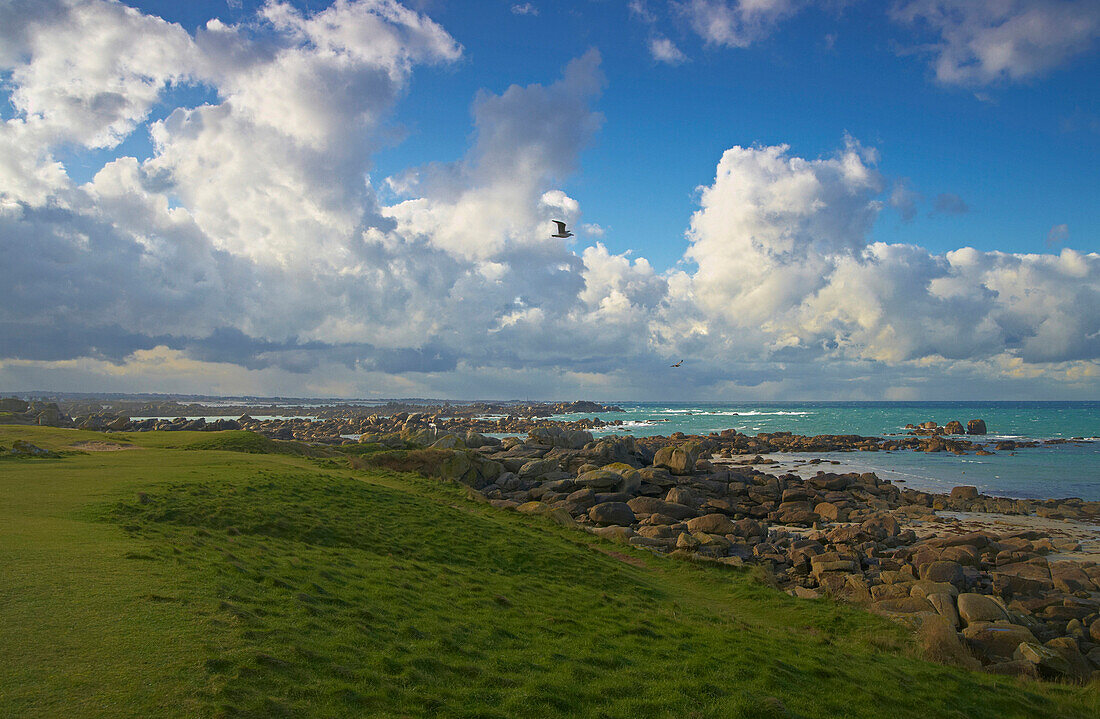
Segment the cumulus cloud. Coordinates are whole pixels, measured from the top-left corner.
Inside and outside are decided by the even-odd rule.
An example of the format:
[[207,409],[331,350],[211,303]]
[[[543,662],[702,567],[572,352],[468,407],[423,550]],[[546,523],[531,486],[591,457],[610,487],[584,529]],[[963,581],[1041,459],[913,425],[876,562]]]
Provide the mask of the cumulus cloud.
[[747,47],[768,34],[782,20],[796,13],[806,3],[799,0],[688,0],[677,5],[689,21],[694,31],[709,44],[731,47]]
[[912,222],[917,212],[916,206],[923,199],[920,194],[911,189],[910,183],[907,178],[899,178],[894,183],[889,199],[889,203],[899,214],[903,222]]
[[686,56],[670,39],[660,36],[656,36],[650,39],[649,44],[650,53],[654,60],[667,64],[674,65],[681,64],[687,60]]
[[903,0],[893,6],[892,15],[898,21],[926,29],[937,38],[927,49],[932,56],[932,65],[937,81],[946,84],[977,86],[997,82],[1021,81],[1043,75],[1093,47],[1100,32],[1100,4],[1092,0]]
[[705,335],[725,348],[734,335],[774,360],[805,361],[824,359],[838,363],[874,362],[895,368],[940,362],[956,369],[962,364],[998,360],[1003,366],[1074,363],[1081,367],[1094,366],[1100,354],[1100,255],[1065,250],[1059,255],[1020,255],[964,249],[937,256],[920,247],[869,242],[869,229],[882,204],[875,199],[883,182],[874,166],[874,155],[851,140],[837,155],[812,161],[791,156],[787,147],[732,148],[722,157],[714,183],[701,189],[699,211],[692,217],[687,257],[699,264],[698,272],[684,279],[697,306],[707,313]]
[[690,244],[685,256],[699,265],[694,280],[697,302],[718,316],[726,315],[752,322],[766,322],[778,313],[790,310],[803,294],[818,288],[837,258],[859,251],[878,211],[882,180],[874,166],[875,153],[852,140],[834,157],[809,161],[790,154],[788,146],[734,147],[726,151],[719,163],[714,184],[700,189],[700,210],[693,215],[688,233]]
[[538,9],[532,2],[526,2],[524,3],[516,3],[511,6],[511,12],[517,15],[536,16],[540,13]]

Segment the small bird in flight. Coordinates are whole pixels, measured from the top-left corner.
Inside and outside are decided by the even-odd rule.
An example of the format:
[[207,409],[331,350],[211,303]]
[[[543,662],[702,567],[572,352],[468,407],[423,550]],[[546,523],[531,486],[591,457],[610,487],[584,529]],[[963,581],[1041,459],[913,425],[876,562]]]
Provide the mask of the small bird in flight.
[[572,232],[566,229],[566,223],[556,220],[553,221],[557,228],[557,233],[550,236],[557,238],[566,238],[574,236]]
[[681,366],[683,362],[683,359],[672,365],[670,365],[670,367],[677,368]]

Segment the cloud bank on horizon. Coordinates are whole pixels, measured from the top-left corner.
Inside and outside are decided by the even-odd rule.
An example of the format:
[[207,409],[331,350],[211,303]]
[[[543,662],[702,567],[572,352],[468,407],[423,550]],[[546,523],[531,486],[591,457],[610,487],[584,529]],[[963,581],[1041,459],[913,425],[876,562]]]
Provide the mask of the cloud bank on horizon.
[[[0,388],[359,396],[512,397],[900,399],[1013,396],[1043,398],[1097,397],[1100,386],[1100,254],[1064,247],[1056,254],[1018,254],[962,248],[938,255],[916,245],[872,242],[870,230],[886,206],[913,217],[916,197],[904,179],[885,176],[875,147],[840,136],[834,154],[804,159],[785,144],[732,146],[723,153],[684,230],[682,262],[660,271],[644,258],[549,237],[550,219],[596,224],[562,188],[605,121],[596,108],[607,83],[595,48],[570,62],[552,82],[479,93],[472,101],[473,135],[463,158],[415,167],[376,182],[370,175],[376,154],[395,139],[388,121],[419,66],[458,63],[466,50],[437,22],[392,0],[338,0],[314,14],[270,0],[246,23],[211,21],[194,31],[108,0],[13,0],[0,7],[0,68],[11,109],[0,126],[0,264],[10,278],[0,284]],[[1100,6],[1089,2],[912,0],[894,4],[892,15],[939,38],[925,49],[937,82],[970,86],[1034,78],[1087,48],[1100,33]],[[807,4],[796,0],[695,0],[671,5],[707,43],[738,47],[754,42]],[[660,32],[661,15],[639,1],[631,9],[654,28],[649,43],[659,61],[679,64],[690,59]],[[60,158],[73,149],[106,152],[102,166],[87,183],[74,181]],[[180,88],[199,88],[203,97],[150,121],[150,113]],[[125,141],[147,129],[153,149],[144,160],[126,153]],[[934,203],[941,213],[966,212],[962,198],[943,195]],[[680,357],[689,359],[671,387],[665,368]],[[536,15],[535,4],[513,4],[516,14]]]

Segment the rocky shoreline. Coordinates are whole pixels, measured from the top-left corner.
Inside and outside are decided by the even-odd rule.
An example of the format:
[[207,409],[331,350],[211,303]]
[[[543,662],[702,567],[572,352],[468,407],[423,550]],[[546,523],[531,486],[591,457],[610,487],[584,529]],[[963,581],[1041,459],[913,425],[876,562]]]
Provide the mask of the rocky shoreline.
[[[971,486],[957,487],[948,495],[901,488],[870,473],[840,474],[822,471],[811,477],[767,474],[766,467],[722,458],[774,448],[858,446],[870,438],[820,439],[788,435],[752,437],[726,432],[708,437],[637,438],[616,436],[595,439],[586,431],[554,427],[534,429],[527,437],[496,440],[472,432],[462,437],[430,428],[389,435],[364,436],[363,441],[404,448],[363,455],[370,464],[438,476],[467,484],[476,497],[500,509],[544,516],[614,541],[664,554],[735,566],[758,564],[779,587],[800,598],[826,597],[859,604],[913,626],[929,657],[989,672],[1084,682],[1100,670],[1100,556],[1082,552],[1082,543],[1051,524],[1074,520],[1081,527],[1100,524],[1100,503],[1077,499],[1027,500],[984,496]],[[978,513],[1005,523],[972,528],[947,513]],[[926,451],[931,435],[884,441]],[[1012,518],[1040,518],[1046,525],[1014,526]]]

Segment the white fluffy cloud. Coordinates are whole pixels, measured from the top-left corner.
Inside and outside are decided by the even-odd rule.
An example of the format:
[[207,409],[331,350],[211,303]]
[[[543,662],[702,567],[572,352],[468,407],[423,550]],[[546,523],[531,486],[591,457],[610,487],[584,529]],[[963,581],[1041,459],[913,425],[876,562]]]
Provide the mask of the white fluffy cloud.
[[687,60],[686,56],[670,39],[660,36],[655,36],[650,39],[649,44],[650,53],[654,60],[667,64],[674,65],[681,64]]
[[834,157],[810,161],[790,155],[788,146],[737,148],[727,150],[719,163],[714,184],[700,189],[700,209],[692,218],[688,234],[691,244],[685,256],[699,265],[694,277],[696,300],[716,316],[727,315],[746,322],[765,323],[777,314],[789,311],[806,293],[816,291],[838,259],[859,251],[881,204],[876,198],[883,183],[873,165],[874,152],[852,141]]
[[781,20],[794,14],[807,3],[801,0],[687,0],[678,6],[689,20],[694,31],[709,44],[731,47],[746,47],[768,34]]
[[881,179],[874,166],[875,155],[851,140],[837,156],[810,161],[791,156],[787,147],[732,148],[722,157],[714,183],[701,190],[701,208],[692,219],[687,257],[699,265],[690,279],[693,300],[707,315],[708,335],[723,338],[740,334],[757,352],[766,347],[774,358],[826,359],[842,362],[872,361],[894,366],[933,361],[977,361],[998,357],[1008,364],[1081,363],[1095,366],[1100,351],[1100,255],[1065,250],[1059,255],[1015,255],[964,248],[939,257],[920,247],[869,242],[869,230],[880,208]]
[[1100,4],[1093,0],[903,0],[894,6],[892,13],[897,20],[930,29],[939,39],[931,47],[935,76],[941,83],[974,86],[1000,81],[1020,81],[1039,76],[1093,47],[1100,34]]
[[[834,155],[807,160],[785,146],[732,147],[723,154],[689,224],[684,260],[677,269],[658,273],[645,258],[580,243],[603,233],[564,186],[604,119],[593,107],[605,83],[595,50],[575,59],[556,81],[481,93],[473,100],[474,140],[461,160],[417,167],[384,180],[389,200],[381,201],[368,180],[373,156],[391,137],[387,119],[418,65],[456,61],[463,50],[439,25],[391,0],[340,0],[312,15],[272,0],[239,27],[212,20],[194,33],[107,0],[8,2],[0,12],[0,71],[10,73],[12,116],[0,128],[0,267],[17,268],[16,281],[0,283],[0,380],[7,386],[204,389],[300,394],[502,396],[524,394],[652,395],[651,374],[669,359],[694,358],[681,391],[687,396],[728,392],[824,396],[823,381],[843,396],[885,396],[902,384],[949,376],[973,386],[1007,377],[1039,387],[1096,387],[1100,379],[1100,256],[1065,249],[1058,255],[1013,255],[964,249],[938,256],[916,246],[874,243],[870,231],[887,200],[904,213],[914,194],[898,181],[888,199],[875,151],[849,138]],[[109,148],[146,127],[155,144],[148,160],[117,155],[84,184],[74,184],[56,158],[62,147]],[[794,3],[732,4],[737,33],[750,33],[794,10]],[[177,107],[151,123],[148,113],[182,86],[200,86],[208,102]],[[552,218],[581,229],[573,241],[550,237]],[[86,43],[52,43],[49,38],[82,36]]]

